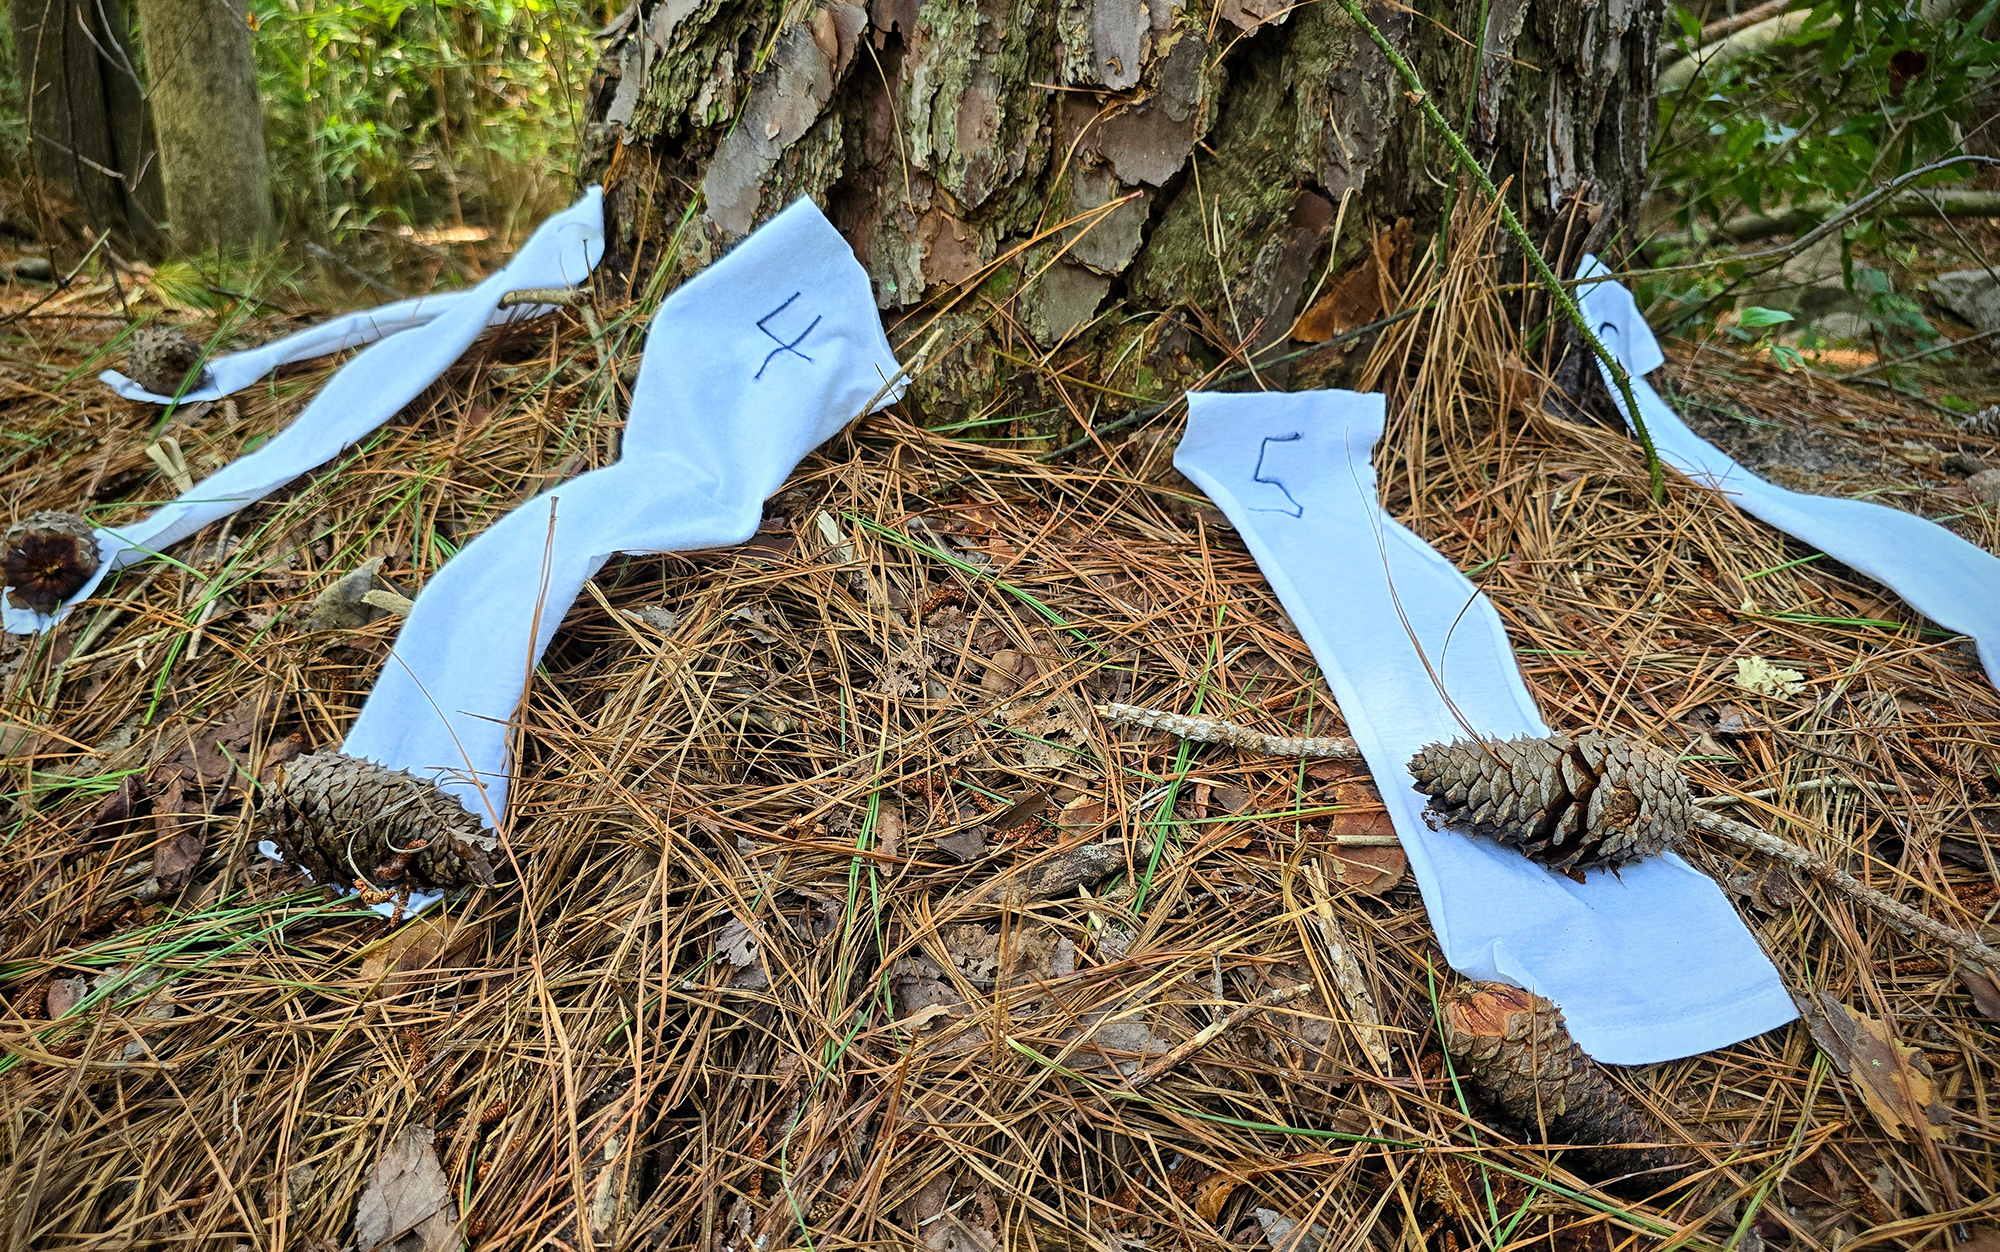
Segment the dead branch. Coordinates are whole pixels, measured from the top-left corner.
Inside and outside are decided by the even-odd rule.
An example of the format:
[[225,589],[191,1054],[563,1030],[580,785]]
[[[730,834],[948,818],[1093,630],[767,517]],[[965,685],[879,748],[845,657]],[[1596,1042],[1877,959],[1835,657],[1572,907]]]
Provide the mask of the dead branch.
[[1186,740],[1217,743],[1266,756],[1352,758],[1360,755],[1355,740],[1347,737],[1288,737],[1265,735],[1222,720],[1186,716],[1165,711],[1117,703],[1095,705],[1099,715],[1112,722],[1159,730]]
[[1990,970],[2000,970],[2000,952],[1973,935],[1938,922],[1869,887],[1816,854],[1762,830],[1706,810],[1696,810],[1693,823],[1702,830],[1776,859],[1878,912],[1906,931],[1915,931],[1931,937]]
[[[1865,885],[1811,851],[1740,822],[1697,807],[1693,821],[1699,829],[1776,859],[1835,889],[1879,913],[1906,931],[1915,931],[1941,942],[1987,969],[2000,970],[2000,952],[1970,934],[1935,921]],[[1359,754],[1352,738],[1285,738],[1260,734],[1226,722],[1113,703],[1097,706],[1097,711],[1109,720],[1161,730],[1185,739],[1220,743],[1272,756],[1349,757]]]
[[1133,1075],[1130,1086],[1134,1089],[1143,1088],[1221,1036],[1263,1010],[1283,1004],[1313,992],[1313,983],[1301,982],[1275,990],[1255,1000],[1240,1006],[1223,1019],[1211,1023],[1186,1041],[1150,1063]]

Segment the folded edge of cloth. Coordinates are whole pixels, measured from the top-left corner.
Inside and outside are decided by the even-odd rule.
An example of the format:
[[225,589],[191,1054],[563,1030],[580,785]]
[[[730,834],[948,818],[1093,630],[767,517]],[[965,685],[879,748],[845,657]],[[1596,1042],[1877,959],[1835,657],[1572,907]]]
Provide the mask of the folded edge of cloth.
[[89,597],[108,574],[146,559],[328,461],[390,419],[454,363],[491,322],[502,296],[517,289],[575,285],[592,271],[603,251],[602,194],[593,187],[577,204],[544,222],[507,265],[467,292],[457,293],[428,321],[376,341],[339,369],[293,422],[257,450],[234,461],[137,523],[98,530],[100,567],[95,576],[53,613],[44,616],[0,600],[0,626],[21,635],[48,629],[75,604]]
[[[841,235],[810,201],[802,198],[670,296],[653,317],[618,461],[524,502],[467,545],[425,583],[341,751],[434,781],[490,826],[500,826],[511,784],[510,740],[529,677],[586,583],[615,553],[684,551],[743,543],[756,531],[764,504],[808,453],[872,407],[881,409],[899,396],[901,368],[885,335],[868,276]],[[419,909],[438,897],[413,898]]]
[[[1644,379],[1666,359],[1628,288],[1609,279],[1585,286],[1580,302],[1602,340],[1631,375],[1634,394],[1661,459],[1692,479],[1729,496],[1742,510],[1883,584],[1925,616],[1952,631],[1972,636],[1990,681],[2000,688],[2000,559],[1932,521],[1874,502],[1797,493],[1762,479],[1695,434]],[[1584,256],[1578,278],[1591,278],[1611,272],[1594,257]],[[1624,406],[1601,362],[1599,368],[1621,412]]]
[[1714,882],[1673,854],[1575,882],[1491,841],[1432,827],[1405,763],[1424,743],[1466,737],[1451,705],[1488,737],[1546,733],[1494,606],[1448,560],[1380,509],[1370,455],[1384,425],[1384,398],[1343,391],[1190,395],[1188,430],[1175,456],[1175,467],[1202,488],[1234,524],[1316,658],[1380,789],[1448,962],[1464,975],[1522,985],[1559,1003],[1580,1046],[1599,1061],[1638,1065],[1691,1055],[1740,1041],[1792,1020],[1797,1010],[1767,956]]

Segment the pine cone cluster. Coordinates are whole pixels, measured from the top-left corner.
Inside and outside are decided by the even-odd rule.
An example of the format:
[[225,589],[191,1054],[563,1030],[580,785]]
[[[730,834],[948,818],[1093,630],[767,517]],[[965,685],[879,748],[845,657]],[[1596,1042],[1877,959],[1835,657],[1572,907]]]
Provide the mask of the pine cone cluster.
[[185,380],[191,388],[202,386],[207,373],[204,368],[198,376],[189,377],[202,363],[202,347],[177,326],[148,325],[138,328],[133,334],[128,351],[125,373],[153,394],[171,397],[180,391]]
[[1686,831],[1691,820],[1692,794],[1674,756],[1643,742],[1587,730],[1582,734],[1429,744],[1412,757],[1408,768],[1446,825],[1465,828],[1519,848],[1526,856],[1557,870],[1576,873],[1602,867],[1616,868],[1669,850]]
[[302,757],[282,768],[263,813],[283,858],[305,870],[318,882],[385,889],[406,884],[428,890],[495,885],[491,856],[498,846],[494,834],[456,800],[431,783],[404,772],[329,750]]
[[1446,997],[1442,1009],[1446,1050],[1477,1092],[1494,1106],[1524,1135],[1545,1142],[1584,1145],[1632,1144],[1653,1145],[1634,1149],[1586,1148],[1565,1153],[1565,1162],[1576,1175],[1596,1182],[1634,1174],[1639,1187],[1650,1190],[1673,1180],[1686,1160],[1677,1150],[1659,1144],[1660,1133],[1650,1118],[1636,1107],[1570,1037],[1560,1009],[1547,999],[1513,986],[1474,983]]
[[95,530],[87,521],[70,513],[40,510],[12,526],[0,538],[0,567],[10,604],[46,615],[83,587],[99,568],[99,549]]

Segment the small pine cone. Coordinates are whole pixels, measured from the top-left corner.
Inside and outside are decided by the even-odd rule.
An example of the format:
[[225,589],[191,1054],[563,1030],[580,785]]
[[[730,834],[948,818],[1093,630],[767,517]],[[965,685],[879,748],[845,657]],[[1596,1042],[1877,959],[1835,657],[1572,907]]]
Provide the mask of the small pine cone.
[[126,374],[154,395],[174,396],[186,380],[191,390],[202,385],[207,375],[206,369],[190,380],[190,375],[202,363],[202,348],[179,327],[155,325],[141,326],[134,332],[127,355]]
[[1563,872],[1617,867],[1670,850],[1689,827],[1693,797],[1674,757],[1646,743],[1589,730],[1574,736],[1558,733],[1547,736],[1426,745],[1407,766],[1446,825],[1462,827],[1517,847],[1528,857]]
[[1471,984],[1446,997],[1442,1009],[1446,1050],[1477,1091],[1525,1135],[1548,1142],[1584,1145],[1651,1144],[1639,1149],[1588,1149],[1566,1153],[1565,1160],[1575,1174],[1596,1182],[1636,1174],[1635,1185],[1650,1191],[1677,1178],[1687,1161],[1677,1149],[1659,1144],[1660,1133],[1649,1117],[1633,1104],[1571,1038],[1559,1008],[1543,997],[1502,983]]
[[372,885],[379,889],[406,883],[424,890],[495,885],[491,856],[497,846],[496,837],[452,796],[410,774],[327,749],[284,765],[263,813],[284,859],[304,869],[319,883]]
[[86,520],[69,513],[41,510],[9,528],[0,539],[0,564],[11,605],[43,614],[50,613],[82,588],[100,567],[99,548],[95,530]]

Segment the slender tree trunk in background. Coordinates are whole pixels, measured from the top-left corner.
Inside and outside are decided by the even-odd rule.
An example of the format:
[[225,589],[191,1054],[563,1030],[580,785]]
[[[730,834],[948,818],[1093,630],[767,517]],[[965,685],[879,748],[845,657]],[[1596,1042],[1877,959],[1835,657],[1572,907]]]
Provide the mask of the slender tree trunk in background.
[[16,67],[36,173],[74,201],[93,230],[119,235],[143,251],[153,250],[164,203],[154,145],[122,0],[9,0],[9,17],[15,35]]
[[255,62],[243,0],[138,0],[140,26],[145,42],[150,101],[159,138],[170,234],[174,247],[186,252],[259,244],[274,236],[275,222]]
[[[1236,347],[1278,349],[1367,321],[1440,223],[1460,175],[1379,51],[1336,4],[1259,0],[839,0],[803,7],[772,0],[642,0],[613,29],[591,91],[586,177],[606,184],[611,271],[643,279],[665,257],[691,272],[801,194],[816,199],[857,250],[899,344],[940,312],[950,350],[917,390],[918,401],[942,415],[1005,399],[1016,410],[1050,409],[1046,432],[1105,392],[1157,396],[1192,381]],[[1423,10],[1375,2],[1368,11],[1467,135],[1559,267],[1607,241],[1643,192],[1661,0],[1440,0]],[[1341,377],[1338,352],[1299,366],[1292,385]],[[1045,360],[1081,384],[1062,397],[1038,393]]]

